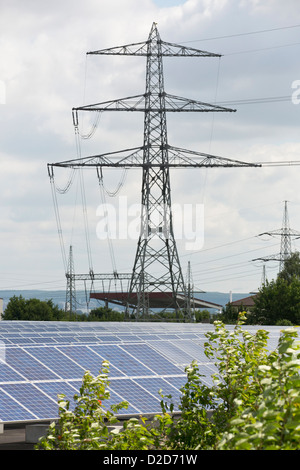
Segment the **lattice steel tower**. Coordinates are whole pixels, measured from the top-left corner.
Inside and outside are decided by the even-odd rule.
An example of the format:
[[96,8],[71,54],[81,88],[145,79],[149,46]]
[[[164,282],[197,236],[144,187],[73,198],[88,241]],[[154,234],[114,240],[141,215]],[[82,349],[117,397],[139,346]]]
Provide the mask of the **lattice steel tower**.
[[280,236],[280,253],[256,259],[252,261],[258,260],[267,261],[279,261],[279,273],[284,268],[284,264],[287,259],[291,256],[292,252],[292,237],[299,238],[300,236],[300,232],[290,228],[288,212],[287,205],[288,201],[284,201],[284,208],[282,224],[282,228],[275,230],[267,232],[262,233],[259,235]]
[[[186,298],[186,290],[174,236],[171,205],[170,168],[181,167],[206,167],[261,166],[173,147],[168,144],[166,112],[230,112],[235,110],[167,94],[164,88],[163,57],[221,57],[219,55],[162,41],[155,22],[153,24],[147,41],[91,52],[87,54],[142,56],[147,57],[146,70],[146,87],[145,94],[73,108],[74,127],[78,127],[78,111],[132,111],[144,113],[144,131],[143,146],[125,150],[48,165],[50,178],[53,178],[53,166],[78,168],[83,166],[129,168],[138,167],[142,168],[141,227],[126,305],[135,305],[137,317],[140,313],[146,314],[156,294],[170,293],[168,308],[182,309],[182,295]],[[178,302],[181,293],[181,308]]]
[[76,310],[76,304],[77,306],[76,297],[75,279],[74,277],[75,273],[73,255],[73,249],[71,245],[69,248],[69,254],[67,270],[66,275],[67,281],[66,300],[65,307],[65,311],[70,311],[71,313]]

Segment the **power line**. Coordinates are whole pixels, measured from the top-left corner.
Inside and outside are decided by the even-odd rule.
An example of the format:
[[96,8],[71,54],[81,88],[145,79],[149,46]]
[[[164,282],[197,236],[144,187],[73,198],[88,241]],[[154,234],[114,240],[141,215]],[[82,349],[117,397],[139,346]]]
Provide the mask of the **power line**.
[[277,31],[282,30],[295,28],[300,27],[300,24],[296,24],[298,25],[293,25],[284,27],[280,27],[268,29],[254,31],[239,33],[228,35],[213,37],[187,41],[183,42],[186,43],[199,42],[213,40],[230,38],[243,36],[252,35],[264,33]]
[[265,47],[263,48],[253,49],[241,51],[233,52],[222,55],[224,56],[228,56],[242,54],[257,52],[259,52],[269,50],[276,49],[298,45],[300,44],[300,42],[295,42],[297,43],[292,43],[274,46]]
[[219,105],[237,105],[254,104],[258,104],[271,103],[289,101],[291,102],[292,98],[291,95],[286,95],[284,96],[263,97],[259,98],[253,98],[238,100],[230,100],[226,101],[218,102]]

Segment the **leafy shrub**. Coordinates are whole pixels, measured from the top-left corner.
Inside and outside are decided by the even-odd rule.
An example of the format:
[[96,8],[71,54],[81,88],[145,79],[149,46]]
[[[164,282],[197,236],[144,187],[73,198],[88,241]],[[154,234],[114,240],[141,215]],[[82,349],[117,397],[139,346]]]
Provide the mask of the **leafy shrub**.
[[[57,424],[52,424],[47,435],[36,448],[47,449],[89,449],[144,450],[151,449],[186,450],[190,449],[213,450],[269,450],[295,450],[300,448],[300,350],[296,329],[287,329],[281,332],[277,350],[269,353],[267,349],[268,333],[263,330],[257,330],[254,335],[243,329],[244,316],[240,315],[238,323],[233,330],[228,330],[222,322],[215,322],[215,331],[206,333],[205,354],[215,364],[216,372],[213,376],[213,386],[205,385],[196,361],[186,368],[187,381],[183,389],[179,409],[181,413],[178,418],[174,413],[174,406],[161,394],[161,404],[162,412],[149,422],[144,418],[127,420],[121,425],[115,415],[123,408],[127,406],[126,401],[106,409],[105,400],[109,398],[108,363],[104,362],[102,370],[98,377],[94,378],[87,372],[84,376],[79,395],[74,395],[75,407],[71,412],[70,403],[61,396],[59,400],[59,419]],[[110,425],[120,424],[119,430],[109,430]]]

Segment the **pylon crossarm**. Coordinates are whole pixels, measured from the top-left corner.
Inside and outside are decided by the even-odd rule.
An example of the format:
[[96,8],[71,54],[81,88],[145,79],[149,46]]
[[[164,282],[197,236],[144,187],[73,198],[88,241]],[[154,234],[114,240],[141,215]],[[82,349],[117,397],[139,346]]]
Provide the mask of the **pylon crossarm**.
[[[135,167],[142,167],[143,151],[143,147],[134,147],[136,148],[126,149],[121,151],[111,152],[106,153],[98,155],[84,157],[55,163],[51,164],[48,164],[48,169],[49,175],[53,174],[53,167],[58,167],[73,168],[78,169],[82,167],[120,167],[124,168]],[[122,155],[127,154],[126,157]]]
[[[169,167],[189,167],[193,168],[198,167],[216,167],[220,166],[225,167],[260,167],[260,164],[250,163],[218,156],[208,154],[180,148],[172,146],[168,146],[169,162]],[[197,159],[202,159],[198,162]]]
[[219,59],[222,55],[221,54],[213,53],[206,51],[201,50],[194,48],[184,46],[172,43],[163,41],[161,41],[162,50],[162,54],[163,56],[186,57],[219,57]]
[[[236,110],[191,99],[177,96],[165,93],[163,93],[164,101],[162,108],[160,99],[152,101],[150,108],[146,103],[147,94],[132,96],[114,100],[97,103],[79,107],[73,108],[73,113],[77,113],[79,111],[124,111],[131,112],[135,111],[144,112],[163,112],[236,112]],[[78,122],[78,117],[76,116],[73,122]]]
[[273,230],[269,232],[264,232],[258,235],[259,236],[267,235],[272,236],[280,236],[285,235],[289,236],[300,237],[300,232],[289,228],[285,230],[282,227],[281,229]]
[[[65,167],[77,169],[83,167],[91,167],[140,168],[146,168],[148,164],[144,162],[143,153],[146,147],[142,146],[120,151],[104,153],[105,154],[91,156],[50,164],[48,164],[49,175],[53,175],[53,167]],[[231,159],[180,148],[168,145],[165,150],[168,151],[169,158],[165,163],[159,162],[151,162],[151,168],[185,168],[214,167],[222,166],[225,167],[259,167],[262,165],[255,163],[250,163]],[[152,146],[153,149],[162,150],[160,146]],[[127,154],[126,157],[122,155]]]
[[109,48],[93,51],[87,52],[87,55],[130,55],[147,56],[147,47],[148,41],[141,42],[135,43]]
[[[163,41],[159,39],[158,42],[161,46],[161,55],[169,57],[215,57],[220,58],[222,55],[185,46]],[[87,55],[121,55],[144,56],[149,57],[153,53],[148,49],[149,39],[148,41],[135,43],[109,48],[93,51],[87,52]]]
[[165,104],[167,112],[179,112],[183,111],[188,112],[235,112],[237,111],[234,109],[228,108],[203,102],[196,100],[180,97],[166,93],[165,94]]
[[141,95],[137,95],[109,101],[101,102],[89,105],[73,108],[73,113],[79,111],[145,111],[145,94]]

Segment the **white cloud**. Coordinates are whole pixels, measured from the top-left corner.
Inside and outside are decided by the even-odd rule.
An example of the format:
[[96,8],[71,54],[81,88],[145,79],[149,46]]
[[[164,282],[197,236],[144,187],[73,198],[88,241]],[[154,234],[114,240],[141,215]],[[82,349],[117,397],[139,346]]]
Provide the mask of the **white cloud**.
[[[0,150],[2,243],[0,250],[3,272],[14,270],[16,277],[33,280],[38,269],[38,281],[47,280],[49,273],[63,279],[62,267],[46,163],[76,158],[76,151],[71,109],[76,106],[143,93],[145,85],[145,62],[143,58],[85,56],[88,51],[146,40],[153,21],[157,22],[162,39],[224,54],[220,62],[216,59],[166,59],[165,65],[166,92],[204,101],[233,101],[291,95],[293,81],[300,79],[297,65],[299,28],[287,28],[300,23],[300,8],[297,1],[225,1],[199,0],[175,1],[166,8],[152,0],[58,1],[50,2],[13,0],[1,3],[0,32],[0,80],[5,89],[5,104],[0,103],[1,146]],[[173,201],[182,200],[205,203],[206,224],[205,247],[211,249],[194,255],[182,252],[183,270],[188,256],[196,270],[204,258],[207,262],[216,255],[212,247],[253,236],[266,229],[280,225],[284,199],[290,200],[291,226],[300,229],[300,219],[295,208],[298,201],[298,167],[269,167],[261,169],[212,169],[192,171],[175,170],[171,175]],[[271,103],[237,105],[236,114],[169,115],[168,124],[170,144],[244,161],[298,160],[299,150],[298,138],[300,106],[287,100]],[[143,115],[110,113],[102,116],[94,139],[82,144],[83,155],[99,153],[143,145]],[[96,239],[96,209],[100,199],[95,174],[88,176],[86,187],[93,247],[98,270],[105,272],[111,270],[109,250]],[[251,291],[261,282],[258,268],[252,276],[237,279],[233,269],[228,271],[228,280],[215,278],[205,284],[205,273],[199,274],[203,288],[213,290]],[[67,245],[71,237],[76,185],[65,199],[59,198]],[[129,172],[121,194],[127,194],[131,203],[140,203],[141,172]],[[125,241],[114,245],[120,269],[131,270],[136,247]],[[82,271],[86,262],[85,244],[80,244],[75,265]],[[120,176],[106,171],[108,187],[115,187]],[[79,230],[80,222],[79,215],[73,230]],[[234,256],[234,252],[224,248],[224,253]],[[244,34],[274,29],[266,33]],[[85,131],[91,124],[86,117]]]

